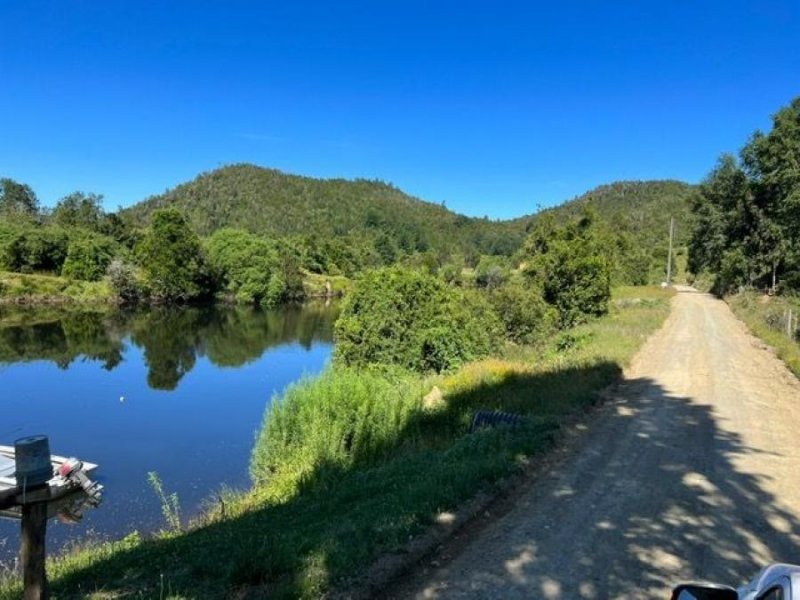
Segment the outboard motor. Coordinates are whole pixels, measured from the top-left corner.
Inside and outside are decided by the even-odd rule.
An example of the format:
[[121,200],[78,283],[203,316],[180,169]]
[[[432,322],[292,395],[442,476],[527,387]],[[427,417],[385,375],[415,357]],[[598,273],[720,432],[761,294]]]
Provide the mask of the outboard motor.
[[92,480],[88,477],[83,469],[83,462],[76,458],[70,458],[58,468],[58,474],[65,479],[72,480],[78,483],[95,505],[99,503],[101,499],[102,486]]

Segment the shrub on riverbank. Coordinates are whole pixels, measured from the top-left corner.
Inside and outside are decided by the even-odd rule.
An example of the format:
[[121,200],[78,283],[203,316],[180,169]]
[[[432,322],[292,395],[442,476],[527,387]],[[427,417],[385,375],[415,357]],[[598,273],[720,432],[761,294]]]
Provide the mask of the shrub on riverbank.
[[70,240],[65,260],[61,272],[64,277],[86,281],[98,281],[103,278],[114,256],[119,252],[112,239],[102,236],[88,234],[83,236],[77,236]]
[[369,273],[359,280],[346,302],[336,328],[337,347],[334,356],[339,363],[352,366],[393,365],[421,372],[432,371],[439,372],[454,368],[465,362],[485,356],[498,348],[501,338],[502,325],[486,299],[476,293],[452,288],[438,278],[424,272],[396,267],[377,270]]
[[152,225],[136,248],[136,255],[143,270],[151,297],[154,301],[161,302],[184,301],[194,299],[209,293],[210,287],[206,281],[208,274],[205,257],[198,237],[189,227],[183,215],[175,209],[162,209],[154,213]]
[[283,262],[275,245],[265,239],[244,231],[232,229],[221,229],[214,233],[206,243],[209,263],[219,279],[222,289],[240,302],[274,306],[287,298],[293,291],[296,296],[297,290],[290,290],[289,280],[297,281],[300,275],[290,278],[285,276]]

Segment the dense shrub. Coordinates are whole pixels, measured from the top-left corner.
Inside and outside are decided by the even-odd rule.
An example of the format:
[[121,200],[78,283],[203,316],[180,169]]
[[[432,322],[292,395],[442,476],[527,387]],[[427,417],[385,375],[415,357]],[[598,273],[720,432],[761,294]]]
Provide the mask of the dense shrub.
[[567,242],[554,245],[548,264],[547,275],[543,282],[544,298],[558,309],[562,327],[569,327],[582,322],[588,317],[601,315],[607,312],[610,295],[610,283],[608,265],[604,257],[588,252],[576,252]]
[[106,274],[114,292],[118,299],[123,302],[134,302],[143,298],[146,294],[143,283],[137,273],[136,267],[119,259],[114,259],[108,266]]
[[738,291],[748,285],[749,281],[748,275],[749,267],[747,256],[742,248],[738,247],[723,252],[721,258],[716,278],[714,282],[713,291],[720,295]]
[[265,239],[241,230],[223,229],[213,234],[207,244],[208,257],[211,267],[221,279],[223,289],[238,301],[271,305],[277,304],[285,298],[288,292],[287,279],[284,275],[283,262],[275,246]]
[[601,234],[594,222],[594,216],[589,210],[581,218],[562,227],[551,221],[542,221],[530,235],[525,246],[528,260],[524,271],[535,284],[541,285],[545,300],[558,310],[560,326],[564,328],[583,322],[590,317],[607,313],[610,296],[610,274],[609,257],[614,252],[609,246],[610,240]]
[[76,237],[70,241],[62,270],[62,276],[88,281],[98,281],[103,277],[117,250],[116,245],[112,240],[99,236],[87,235]]
[[45,271],[59,274],[67,254],[68,240],[67,234],[63,229],[51,227],[15,226],[7,225],[0,240],[0,249],[2,253],[0,260],[2,267],[10,271],[25,272]]
[[442,280],[423,272],[397,268],[386,268],[371,272],[362,278],[346,301],[342,314],[336,325],[336,360],[347,365],[396,365],[419,371],[443,371],[454,367],[466,361],[489,354],[497,345],[501,337],[502,325],[486,299],[474,293],[466,293],[448,286]]
[[499,257],[487,256],[482,256],[475,270],[475,283],[478,287],[490,290],[497,288],[503,284],[509,278],[508,268],[506,262]]
[[558,316],[556,310],[544,301],[541,290],[534,286],[525,284],[519,281],[511,281],[505,285],[492,291],[488,297],[496,312],[504,324],[507,338],[519,344],[535,344],[541,342],[554,332],[557,326]]

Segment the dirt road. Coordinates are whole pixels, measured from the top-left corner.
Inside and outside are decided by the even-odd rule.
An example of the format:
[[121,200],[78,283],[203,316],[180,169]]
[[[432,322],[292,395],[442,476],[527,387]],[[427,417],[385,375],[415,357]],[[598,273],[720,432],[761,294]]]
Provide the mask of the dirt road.
[[631,366],[615,400],[607,404],[562,459],[517,498],[511,511],[470,536],[468,543],[448,548],[425,570],[415,574],[398,595],[422,598],[665,598],[672,583],[684,579],[711,579],[738,585],[770,561],[800,562],[800,385],[779,360],[745,330],[723,302],[685,288],[673,299],[673,310],[664,327],[648,341]]

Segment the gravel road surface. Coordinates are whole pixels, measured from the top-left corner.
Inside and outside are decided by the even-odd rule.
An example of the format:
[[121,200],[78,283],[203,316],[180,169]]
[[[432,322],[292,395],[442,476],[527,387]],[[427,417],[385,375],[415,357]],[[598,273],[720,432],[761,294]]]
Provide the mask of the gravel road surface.
[[394,596],[427,598],[666,598],[673,582],[689,579],[715,580],[737,586],[770,561],[800,562],[800,383],[762,343],[750,335],[723,302],[688,288],[680,288],[665,326],[647,342],[633,362],[615,396],[592,418],[589,430],[571,441],[550,469],[514,497],[513,506],[486,525],[467,530],[466,540],[454,541],[390,594]]

